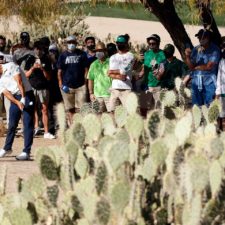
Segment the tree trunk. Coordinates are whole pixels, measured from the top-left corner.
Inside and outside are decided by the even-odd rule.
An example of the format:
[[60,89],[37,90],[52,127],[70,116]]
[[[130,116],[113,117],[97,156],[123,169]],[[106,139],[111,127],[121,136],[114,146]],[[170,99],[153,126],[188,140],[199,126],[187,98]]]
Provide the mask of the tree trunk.
[[170,35],[175,45],[179,51],[183,59],[185,58],[185,47],[188,43],[191,47],[193,46],[191,41],[189,37],[181,20],[177,14],[173,3],[173,0],[164,0],[164,3],[161,3],[157,0],[140,0],[144,7],[151,11],[159,20],[168,32]]
[[202,21],[202,23],[205,29],[209,29],[212,30],[213,34],[212,39],[215,44],[219,46],[221,41],[221,35],[219,31],[216,23],[211,10],[210,7],[210,1],[203,3],[200,1],[198,1],[198,6],[200,13]]

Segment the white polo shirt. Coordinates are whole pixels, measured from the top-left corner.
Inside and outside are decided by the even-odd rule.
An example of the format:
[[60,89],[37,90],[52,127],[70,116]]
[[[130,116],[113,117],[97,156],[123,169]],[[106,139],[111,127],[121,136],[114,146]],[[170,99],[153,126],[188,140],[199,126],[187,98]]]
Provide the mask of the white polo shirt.
[[8,62],[10,63],[2,64],[3,71],[2,75],[0,79],[0,94],[4,93],[2,92],[6,90],[7,90],[13,94],[21,94],[19,89],[18,86],[17,81],[13,77],[19,74],[21,75],[22,81],[25,91],[26,92],[31,91],[32,89],[32,88],[22,69],[16,64],[13,62]]

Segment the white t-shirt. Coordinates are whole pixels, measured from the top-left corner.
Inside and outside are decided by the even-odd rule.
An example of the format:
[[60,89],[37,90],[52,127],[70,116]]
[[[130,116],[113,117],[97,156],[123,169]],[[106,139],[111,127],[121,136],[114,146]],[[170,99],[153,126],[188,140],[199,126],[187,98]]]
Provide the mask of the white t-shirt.
[[124,54],[122,54],[116,53],[110,57],[109,68],[109,70],[121,70],[125,72],[126,76],[126,80],[124,81],[117,79],[113,79],[112,84],[112,89],[132,89],[132,85],[131,81],[132,75],[132,69],[134,61],[134,57],[132,53],[128,52]]
[[26,92],[33,90],[29,82],[21,68],[18,65],[13,62],[8,62],[10,63],[2,64],[3,73],[0,79],[0,94],[2,94],[4,90],[7,90],[13,94],[21,94],[19,89],[18,86],[17,81],[13,77],[19,74],[21,75],[22,81],[25,91]]
[[5,54],[5,53],[0,51],[0,56],[3,56],[6,63],[11,62],[13,62],[13,56],[10,54]]

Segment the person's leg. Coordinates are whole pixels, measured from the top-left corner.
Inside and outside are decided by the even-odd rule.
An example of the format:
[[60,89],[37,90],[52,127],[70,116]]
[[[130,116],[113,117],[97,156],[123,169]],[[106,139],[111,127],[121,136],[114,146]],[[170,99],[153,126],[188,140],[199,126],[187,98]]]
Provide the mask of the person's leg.
[[12,149],[12,145],[14,140],[15,135],[17,126],[18,126],[19,121],[21,117],[21,111],[16,104],[12,103],[11,103],[9,111],[9,122],[7,134],[4,147],[2,148],[7,151],[8,151]]
[[111,95],[109,99],[109,103],[108,106],[109,112],[114,112],[117,105],[116,106],[118,99],[120,93],[119,90],[114,89],[111,91]]
[[77,113],[78,111],[79,113],[80,109],[85,102],[86,100],[86,96],[87,90],[86,92],[86,87],[84,84],[83,86],[76,89],[75,90],[75,108]]
[[70,91],[69,93],[65,93],[62,89],[61,91],[62,95],[65,108],[67,115],[68,123],[69,127],[71,125],[73,120],[73,116],[75,112],[75,89],[71,89],[70,87]]
[[27,153],[29,156],[31,148],[31,147],[33,143],[33,139],[34,121],[34,105],[31,105],[28,103],[32,102],[36,101],[35,100],[33,93],[34,92],[30,92],[26,94],[26,105],[23,111],[23,117],[24,135],[24,147],[23,152]]
[[128,96],[131,92],[131,90],[121,90],[123,91],[118,91],[120,92],[118,96],[119,99],[124,107],[125,107],[125,106],[127,99]]
[[3,99],[4,97],[4,105],[6,113],[7,127],[9,123],[9,111],[11,103],[10,99],[9,101],[4,95]]

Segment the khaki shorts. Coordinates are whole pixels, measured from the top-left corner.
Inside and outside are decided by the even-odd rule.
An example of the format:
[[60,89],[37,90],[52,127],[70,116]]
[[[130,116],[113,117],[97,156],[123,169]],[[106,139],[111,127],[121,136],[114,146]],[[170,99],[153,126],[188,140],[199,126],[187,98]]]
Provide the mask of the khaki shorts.
[[79,109],[81,108],[85,101],[86,95],[86,86],[84,85],[80,87],[75,89],[71,88],[69,88],[69,93],[65,93],[62,89],[61,92],[62,96],[66,112],[67,111],[74,109]]
[[49,90],[45,89],[43,90],[39,90],[33,89],[34,94],[36,102],[40,101],[41,104],[48,104],[49,102]]
[[145,109],[152,110],[158,108],[160,105],[160,92],[161,88],[159,87],[149,87],[149,90],[145,91],[142,91],[139,96],[139,100],[140,108]]
[[119,99],[122,105],[125,106],[126,101],[127,97],[131,91],[130,89],[126,90],[128,89],[122,90],[121,88],[120,90],[116,89],[112,89],[111,91],[111,95],[109,101],[109,112],[110,112],[114,111],[116,107],[118,104],[117,105],[118,99]]
[[105,111],[109,112],[110,109],[109,104],[109,97],[96,97],[96,99],[99,103],[99,112],[107,112]]

